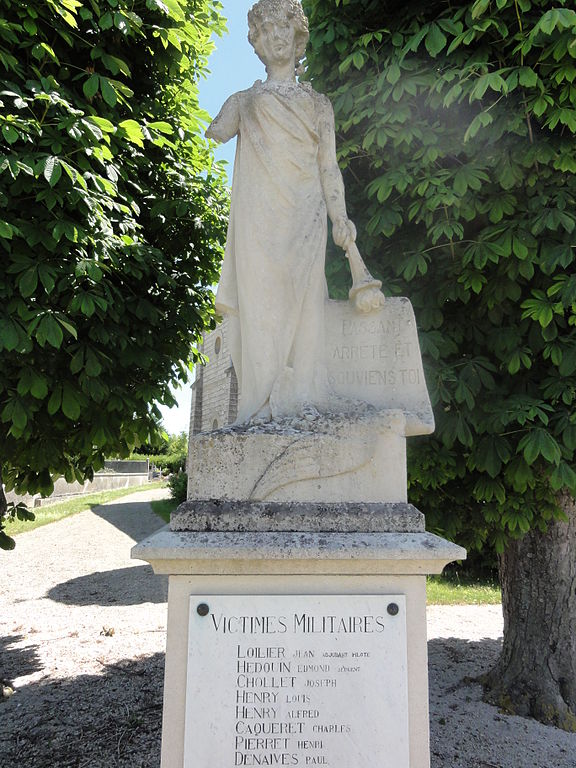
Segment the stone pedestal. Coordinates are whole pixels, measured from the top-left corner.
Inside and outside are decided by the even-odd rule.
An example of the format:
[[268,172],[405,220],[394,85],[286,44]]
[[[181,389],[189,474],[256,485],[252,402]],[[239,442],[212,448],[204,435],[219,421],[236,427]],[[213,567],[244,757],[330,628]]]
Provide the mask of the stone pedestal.
[[[432,432],[434,420],[424,378],[412,308],[406,299],[389,299],[380,310],[362,317],[346,302],[327,302],[324,362],[331,393],[320,414],[312,408],[267,424],[226,427],[190,438],[188,500],[172,515],[171,525],[133,548],[133,556],[151,563],[156,573],[169,575],[168,627],[161,768],[232,768],[267,765],[339,768],[361,768],[367,763],[405,768],[429,768],[428,678],[426,631],[426,574],[439,574],[448,562],[466,557],[465,550],[425,531],[423,515],[407,502],[405,438]],[[246,701],[275,702],[274,689],[264,696],[245,695],[233,667],[242,663],[245,643],[259,659],[286,658],[246,668],[271,670],[272,677],[250,678],[252,685],[291,685],[290,700],[310,704],[310,709],[243,706]],[[359,660],[357,664],[317,663],[317,669],[330,671],[325,681],[297,662],[305,653]],[[290,670],[286,678],[274,676],[280,668]],[[241,639],[236,646],[229,635],[236,632]],[[273,734],[250,740],[247,734]],[[250,725],[251,714],[258,720],[256,729]],[[334,691],[313,688],[325,684]]]
[[[192,596],[198,601],[217,602],[217,595],[340,595],[344,601],[347,596],[376,595],[405,595],[406,615],[409,764],[394,768],[429,768],[428,681],[426,635],[426,574],[439,573],[447,562],[465,557],[465,550],[424,531],[422,515],[409,504],[314,505],[310,504],[198,504],[187,502],[175,516],[171,527],[197,530],[162,530],[133,548],[133,557],[150,562],[157,574],[169,574],[168,628],[163,723],[162,768],[196,768],[196,762],[184,757],[190,602]],[[349,711],[341,713],[342,722],[353,722],[355,702],[351,701]],[[210,691],[206,691],[206,707],[210,699]],[[205,530],[216,525],[221,531]],[[369,713],[377,721],[379,712]]]

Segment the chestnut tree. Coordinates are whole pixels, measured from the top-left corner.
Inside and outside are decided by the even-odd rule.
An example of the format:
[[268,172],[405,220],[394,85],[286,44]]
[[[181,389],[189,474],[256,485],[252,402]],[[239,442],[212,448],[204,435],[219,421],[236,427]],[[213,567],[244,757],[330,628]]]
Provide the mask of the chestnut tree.
[[186,380],[189,362],[197,353],[191,348],[213,313],[210,286],[216,281],[225,229],[227,204],[224,182],[200,133],[206,117],[198,108],[197,85],[212,47],[211,35],[224,29],[216,0],[0,0],[0,372],[0,546],[11,548],[15,543],[3,530],[6,516],[32,514],[7,503],[1,484],[20,493],[51,493],[55,476],[83,481],[102,465],[106,455],[124,455],[159,431],[157,403],[174,403],[169,386]]
[[[570,0],[468,0],[456,4],[445,0],[304,0],[313,31],[308,54],[308,76],[318,89],[331,95],[336,114],[340,160],[344,170],[350,214],[358,225],[360,246],[373,273],[382,279],[388,293],[408,296],[414,305],[437,424],[435,435],[411,441],[409,449],[410,498],[426,513],[428,527],[470,548],[494,547],[499,554],[505,625],[504,648],[496,668],[485,677],[487,696],[505,709],[576,731],[576,410],[576,12]],[[333,285],[344,286],[345,267],[340,260],[328,263]]]

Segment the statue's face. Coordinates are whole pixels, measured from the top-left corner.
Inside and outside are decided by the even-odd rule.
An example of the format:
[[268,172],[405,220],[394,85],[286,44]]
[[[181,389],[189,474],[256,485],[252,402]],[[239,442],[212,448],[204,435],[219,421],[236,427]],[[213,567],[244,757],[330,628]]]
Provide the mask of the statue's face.
[[286,64],[295,60],[295,28],[292,20],[283,14],[274,14],[264,18],[259,26],[256,50],[265,65],[274,64]]

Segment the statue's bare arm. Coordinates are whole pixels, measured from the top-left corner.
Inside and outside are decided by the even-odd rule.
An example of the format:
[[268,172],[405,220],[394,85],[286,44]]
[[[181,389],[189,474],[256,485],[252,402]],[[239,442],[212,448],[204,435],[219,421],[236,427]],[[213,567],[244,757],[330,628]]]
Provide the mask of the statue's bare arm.
[[237,135],[239,128],[239,100],[240,94],[234,94],[228,98],[217,116],[212,122],[206,131],[206,137],[214,140],[220,143],[225,143]]
[[328,213],[333,226],[333,237],[336,244],[345,249],[356,240],[356,230],[354,225],[348,218],[346,210],[344,184],[337,160],[333,109],[327,97],[320,96],[319,101],[319,133],[320,139],[318,160],[319,164],[321,181]]

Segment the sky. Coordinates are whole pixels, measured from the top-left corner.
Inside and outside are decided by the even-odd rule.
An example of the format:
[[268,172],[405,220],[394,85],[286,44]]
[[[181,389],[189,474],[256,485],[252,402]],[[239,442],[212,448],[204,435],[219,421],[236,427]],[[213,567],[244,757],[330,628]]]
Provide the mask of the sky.
[[[200,106],[214,118],[228,96],[238,91],[248,88],[258,79],[265,79],[264,67],[257,57],[248,41],[247,13],[256,0],[222,0],[223,14],[227,20],[228,33],[221,38],[215,38],[216,47],[209,60],[210,75],[200,82]],[[184,431],[188,432],[191,402],[191,382],[175,392],[178,402],[177,407],[171,409],[160,407],[164,427],[171,435]],[[235,148],[235,139],[218,147],[215,154],[217,159],[228,162],[228,173],[231,181],[232,170]]]

